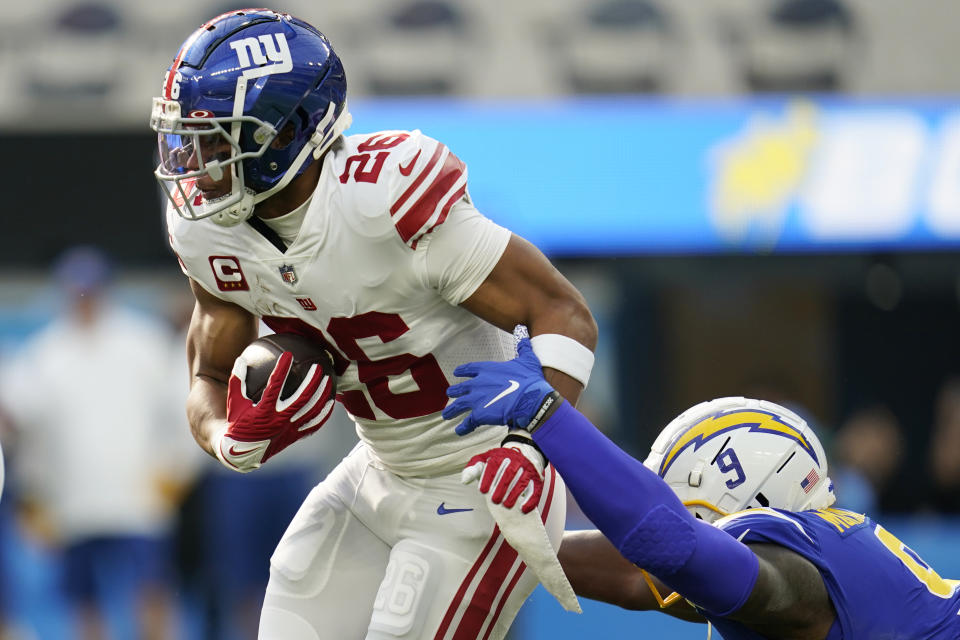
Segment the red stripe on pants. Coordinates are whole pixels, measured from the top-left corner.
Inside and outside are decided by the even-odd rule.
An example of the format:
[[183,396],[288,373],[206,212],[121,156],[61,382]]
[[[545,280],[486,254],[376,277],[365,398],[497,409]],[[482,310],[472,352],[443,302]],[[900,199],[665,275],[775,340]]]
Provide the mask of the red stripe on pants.
[[498,539],[502,539],[499,528],[495,526],[491,536],[482,551],[466,576],[447,610],[435,636],[435,640],[442,640],[453,619],[466,592],[474,577]]
[[[498,605],[488,628],[482,639],[487,640],[495,627],[503,608],[504,607],[523,572],[527,566],[522,564],[520,569],[513,578],[504,593]],[[546,524],[551,505],[556,483],[556,473],[552,466],[547,468],[547,473],[550,473],[550,481],[549,486],[544,503],[541,505],[542,509],[541,516],[543,523]]]
[[[453,640],[476,640],[493,607],[494,599],[518,557],[517,551],[505,543],[497,553],[480,582],[454,635]],[[494,627],[497,618],[500,614],[507,598],[526,567],[522,562],[515,578],[504,591],[503,600],[498,606],[490,622],[488,631]],[[555,471],[552,475],[541,515],[542,521],[546,521],[555,486]]]

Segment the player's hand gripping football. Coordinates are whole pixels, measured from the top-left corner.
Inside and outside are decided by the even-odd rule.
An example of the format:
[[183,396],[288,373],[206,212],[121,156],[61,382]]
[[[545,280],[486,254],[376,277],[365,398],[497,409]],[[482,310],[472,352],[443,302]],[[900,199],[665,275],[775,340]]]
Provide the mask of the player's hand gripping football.
[[241,355],[236,361],[228,384],[227,407],[227,429],[220,435],[215,447],[218,457],[227,467],[243,472],[251,471],[259,467],[271,457],[294,442],[317,431],[330,416],[335,400],[331,381],[318,364],[312,365],[302,382],[289,398],[281,398],[281,391],[293,363],[292,352],[284,352],[278,359],[258,402],[254,402],[248,397],[246,388],[247,364]]

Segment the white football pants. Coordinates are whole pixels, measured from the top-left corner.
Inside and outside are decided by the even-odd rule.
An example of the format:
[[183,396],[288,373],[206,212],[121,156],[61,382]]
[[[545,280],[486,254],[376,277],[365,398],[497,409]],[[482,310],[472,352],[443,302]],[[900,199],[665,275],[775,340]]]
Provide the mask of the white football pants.
[[[522,604],[537,584],[537,579],[503,539],[475,485],[463,486],[459,474],[431,478],[402,478],[382,468],[361,443],[310,493],[288,528],[271,559],[270,578],[261,615],[259,634],[260,640],[502,640]],[[565,521],[565,486],[549,465],[539,509],[554,547],[558,549]]]

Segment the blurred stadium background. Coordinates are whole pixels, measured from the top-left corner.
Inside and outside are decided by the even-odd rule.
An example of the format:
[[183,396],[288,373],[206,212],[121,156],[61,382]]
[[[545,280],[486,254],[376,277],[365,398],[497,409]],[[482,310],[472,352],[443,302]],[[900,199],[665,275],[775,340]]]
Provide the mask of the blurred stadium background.
[[[960,578],[960,150],[960,78],[955,70],[960,5],[950,0],[559,0],[364,0],[316,2],[289,0],[274,6],[314,23],[330,37],[347,68],[355,132],[414,127],[444,141],[469,165],[471,192],[481,211],[538,244],[584,292],[601,326],[598,366],[582,407],[619,442],[641,458],[664,422],[695,402],[722,395],[757,395],[792,406],[814,423],[830,451],[841,506],[868,510],[947,577]],[[4,178],[4,230],[0,235],[0,366],[15,360],[24,341],[57,314],[63,296],[49,268],[64,250],[78,244],[98,246],[115,261],[115,294],[125,305],[163,321],[173,336],[184,329],[190,292],[165,242],[158,190],[152,177],[154,138],[147,125],[149,103],[181,41],[204,20],[236,6],[204,1],[148,2],[36,0],[7,9],[0,31],[0,173]],[[343,416],[277,460],[278,471],[231,479],[191,445],[183,423],[170,427],[169,438],[181,444],[163,531],[174,551],[168,571],[176,612],[171,638],[250,638],[251,604],[229,584],[266,580],[268,550],[251,576],[219,576],[214,568],[225,525],[215,507],[239,496],[293,494],[292,507],[356,439]],[[54,591],[59,563],[55,542],[38,534],[20,507],[31,499],[29,477],[57,472],[19,449],[14,420],[7,420],[4,443],[12,470],[0,509],[0,610],[10,638],[67,638],[64,606]],[[702,638],[701,627],[591,604],[580,618],[566,614],[540,589],[522,611],[513,639],[601,637]],[[261,517],[234,522],[230,537],[269,549],[279,531],[260,531]],[[175,340],[170,377],[186,376]],[[248,610],[247,625],[230,613],[239,603]],[[588,526],[573,509],[570,527]]]

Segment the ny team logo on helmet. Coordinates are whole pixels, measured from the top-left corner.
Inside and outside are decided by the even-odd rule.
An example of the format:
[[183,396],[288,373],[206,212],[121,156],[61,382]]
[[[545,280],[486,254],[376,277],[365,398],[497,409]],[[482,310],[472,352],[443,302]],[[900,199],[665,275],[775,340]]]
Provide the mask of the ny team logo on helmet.
[[644,464],[663,478],[696,517],[712,522],[725,515],[752,507],[770,507],[794,511],[828,507],[834,500],[832,483],[827,475],[826,457],[820,442],[805,421],[793,412],[775,403],[738,397],[718,399],[696,405],[676,418],[661,432]]
[[[292,69],[292,59],[285,34],[281,33],[259,35],[257,38],[251,37],[231,42],[229,46],[237,52],[239,68],[246,69],[252,66],[256,66],[258,71],[252,72],[258,75],[265,75],[288,72]],[[244,76],[252,77],[251,73],[245,71]]]
[[346,79],[342,65],[326,37],[312,26],[289,15],[261,9],[226,12],[203,25],[185,41],[164,77],[162,95],[154,99],[150,125],[158,134],[160,162],[155,173],[181,217],[193,220],[210,217],[219,224],[232,225],[248,219],[256,205],[285,187],[325,151],[351,123],[346,98]]

